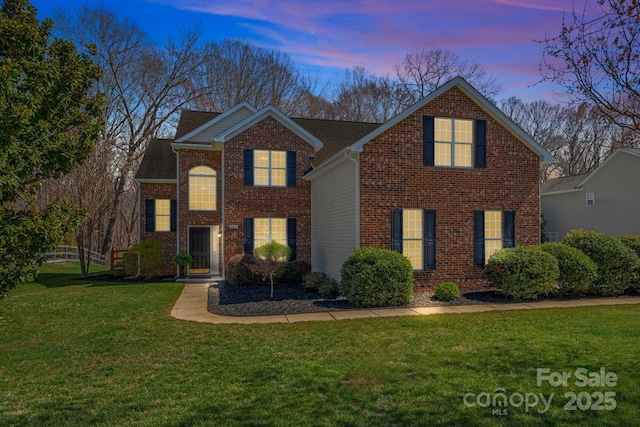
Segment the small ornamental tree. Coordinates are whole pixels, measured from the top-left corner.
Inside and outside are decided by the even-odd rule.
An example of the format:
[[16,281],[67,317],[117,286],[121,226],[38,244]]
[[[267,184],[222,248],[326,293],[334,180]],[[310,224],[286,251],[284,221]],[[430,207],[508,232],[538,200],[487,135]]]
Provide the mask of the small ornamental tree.
[[291,254],[291,249],[288,247],[275,241],[270,242],[254,249],[255,263],[253,264],[255,271],[263,276],[263,278],[269,277],[271,288],[271,297],[274,297],[274,276],[278,274],[285,266]]

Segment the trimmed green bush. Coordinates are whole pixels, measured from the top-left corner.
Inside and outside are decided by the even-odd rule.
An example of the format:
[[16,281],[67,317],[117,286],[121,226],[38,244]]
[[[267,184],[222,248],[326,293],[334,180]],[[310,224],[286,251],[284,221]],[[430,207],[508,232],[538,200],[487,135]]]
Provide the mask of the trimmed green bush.
[[287,262],[281,272],[277,275],[275,279],[277,283],[291,285],[297,284],[298,285],[303,283],[305,275],[311,272],[311,265],[308,261],[300,260],[296,260]]
[[640,235],[629,235],[625,236],[621,236],[620,239],[623,245],[633,250],[638,258],[638,261],[635,268],[631,282],[630,289],[631,290],[637,293],[640,292]]
[[485,270],[485,276],[493,286],[502,291],[506,297],[516,300],[525,299],[534,299],[554,293],[559,277],[559,271],[558,262],[554,256],[535,246],[518,246],[520,247],[502,249],[491,256]]
[[332,278],[326,278],[319,288],[319,293],[324,296],[336,296],[340,294],[342,289],[341,288],[340,283],[336,280]]
[[593,283],[590,290],[593,294],[604,296],[613,296],[622,294],[633,285],[638,259],[633,251],[621,243],[619,239],[600,233],[592,231],[574,230],[565,236],[562,242],[580,250],[595,262],[597,266],[598,277]]
[[451,301],[455,299],[461,295],[461,293],[457,285],[453,282],[442,282],[436,286],[434,293],[435,298],[441,301]]
[[310,272],[304,276],[303,285],[305,289],[315,290],[319,290],[322,285],[327,279],[326,273],[321,272]]
[[342,284],[345,295],[351,303],[357,306],[391,306],[400,305],[412,301],[413,297],[413,270],[409,259],[395,251],[379,248],[361,248],[354,251],[344,262],[342,268]]
[[233,256],[228,262],[226,269],[226,278],[231,286],[241,287],[248,286],[252,286],[261,283],[262,277],[259,273],[254,273],[255,269],[255,260],[253,256],[246,254],[241,254]]
[[161,243],[150,240],[142,240],[131,247],[123,256],[126,274],[131,276],[139,274],[146,279],[150,279],[159,276],[163,260],[163,247]]
[[562,243],[557,242],[555,243],[545,243],[539,246],[541,249],[551,254],[557,259],[559,268],[559,278],[557,292],[562,295],[574,295],[588,292],[591,286],[597,277],[597,265],[586,255],[578,249]]

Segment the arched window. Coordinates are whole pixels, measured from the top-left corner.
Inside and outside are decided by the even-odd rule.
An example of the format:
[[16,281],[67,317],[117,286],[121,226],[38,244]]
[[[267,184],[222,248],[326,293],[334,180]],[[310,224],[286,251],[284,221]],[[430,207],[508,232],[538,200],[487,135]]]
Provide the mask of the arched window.
[[208,211],[214,211],[217,209],[216,200],[217,175],[215,170],[206,166],[199,166],[192,168],[189,172],[189,210]]

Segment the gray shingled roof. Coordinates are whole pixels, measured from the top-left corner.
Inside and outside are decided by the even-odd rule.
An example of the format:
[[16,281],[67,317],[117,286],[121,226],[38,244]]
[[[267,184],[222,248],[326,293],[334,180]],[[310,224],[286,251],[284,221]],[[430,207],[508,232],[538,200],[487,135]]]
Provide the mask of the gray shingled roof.
[[541,194],[563,191],[571,190],[576,188],[590,173],[583,174],[559,178],[553,179],[548,181],[541,186],[540,191]]
[[136,179],[176,179],[176,155],[172,150],[170,144],[174,141],[169,139],[159,139],[153,138],[148,145],[141,163],[136,174]]
[[208,122],[221,114],[216,112],[210,112],[186,110],[182,110],[179,122],[174,139],[178,139]]

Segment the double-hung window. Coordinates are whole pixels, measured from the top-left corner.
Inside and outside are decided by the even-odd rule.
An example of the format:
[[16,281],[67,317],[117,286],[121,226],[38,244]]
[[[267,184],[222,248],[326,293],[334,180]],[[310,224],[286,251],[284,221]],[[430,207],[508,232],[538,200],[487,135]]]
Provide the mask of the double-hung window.
[[177,223],[177,205],[176,200],[164,199],[147,199],[145,202],[145,232],[175,232]]
[[290,260],[296,260],[297,242],[296,218],[245,218],[244,223],[244,238],[245,236],[244,249],[245,253],[252,254],[255,248],[274,241],[287,246],[291,249],[291,253]]
[[432,270],[436,268],[436,249],[435,222],[436,214],[435,210],[410,209],[403,209],[401,210],[393,210],[391,218],[391,232],[392,230],[391,243],[392,249],[404,255],[409,259],[414,270]]
[[474,229],[475,259],[474,264],[476,268],[484,268],[491,256],[496,252],[503,248],[515,247],[515,212],[511,211],[503,212],[498,210],[474,211]]
[[423,116],[423,165],[428,166],[464,168],[486,168],[487,149],[486,132],[487,124],[485,120],[476,120],[427,116]]
[[259,186],[263,186],[282,187],[286,186],[286,151],[254,150],[254,185]]

